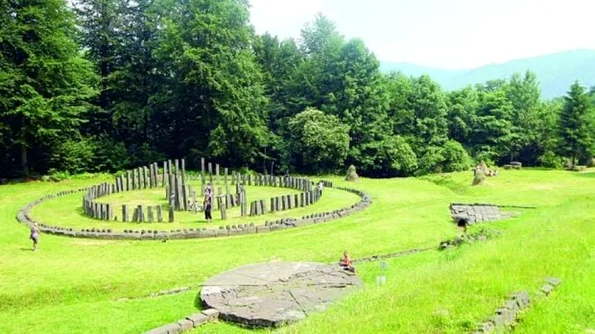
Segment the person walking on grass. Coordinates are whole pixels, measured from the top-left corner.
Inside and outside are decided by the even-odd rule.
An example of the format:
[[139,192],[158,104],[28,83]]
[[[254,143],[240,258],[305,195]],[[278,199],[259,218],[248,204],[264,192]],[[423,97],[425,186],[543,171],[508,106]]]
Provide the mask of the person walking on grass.
[[33,251],[37,251],[38,249],[39,234],[39,230],[38,223],[34,223],[32,227],[31,228],[30,238],[33,242]]

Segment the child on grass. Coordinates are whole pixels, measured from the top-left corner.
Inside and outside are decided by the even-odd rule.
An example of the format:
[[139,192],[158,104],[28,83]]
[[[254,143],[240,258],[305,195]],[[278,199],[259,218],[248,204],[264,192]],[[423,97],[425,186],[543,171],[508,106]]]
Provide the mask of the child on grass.
[[37,251],[38,249],[39,232],[39,228],[37,223],[34,223],[32,227],[31,228],[30,238],[33,242],[33,251]]

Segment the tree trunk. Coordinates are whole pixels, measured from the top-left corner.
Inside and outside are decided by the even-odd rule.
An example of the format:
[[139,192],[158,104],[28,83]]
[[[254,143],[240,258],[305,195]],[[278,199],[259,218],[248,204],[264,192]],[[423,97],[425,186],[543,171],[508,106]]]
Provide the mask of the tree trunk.
[[28,165],[27,148],[25,144],[21,144],[21,166],[22,174],[24,177],[28,177],[29,175],[28,169]]

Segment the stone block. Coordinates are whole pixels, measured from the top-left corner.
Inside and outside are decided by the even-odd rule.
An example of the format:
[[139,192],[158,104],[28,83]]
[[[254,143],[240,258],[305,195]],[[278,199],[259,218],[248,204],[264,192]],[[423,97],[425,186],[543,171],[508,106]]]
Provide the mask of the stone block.
[[527,308],[530,302],[530,298],[528,293],[524,291],[520,291],[522,292],[517,293],[512,296],[512,298],[517,304],[519,308],[520,309],[522,309]]
[[512,324],[515,320],[518,310],[510,310],[505,308],[501,308],[496,311],[496,314],[502,317],[504,324],[504,325],[508,325]]
[[162,208],[159,204],[159,206],[156,206],[157,217],[157,221],[159,222],[163,222],[163,219]]
[[495,326],[493,322],[490,321],[486,321],[480,325],[478,329],[475,333],[491,333],[495,330]]
[[142,205],[139,205],[137,209],[138,209],[138,220],[139,222],[143,222],[145,221],[145,217],[144,210]]
[[256,227],[252,226],[248,227],[244,227],[243,230],[242,234],[253,234],[257,233],[257,231]]
[[209,321],[216,320],[219,316],[219,311],[215,309],[207,309],[200,312],[203,314],[206,316],[207,316],[207,321]]
[[256,233],[266,233],[271,231],[270,227],[268,226],[256,226]]
[[504,308],[509,309],[507,310],[515,311],[515,312],[519,310],[519,307],[516,301],[517,300],[507,300],[505,304],[504,303]]
[[168,221],[169,223],[173,223],[174,221],[174,207],[172,206],[169,207],[169,212]]
[[542,286],[541,290],[547,297],[554,289],[554,287],[553,286],[549,284],[546,284]]
[[181,331],[185,331],[190,330],[194,328],[194,323],[191,321],[187,319],[182,319],[184,320],[180,320],[176,323],[180,326],[181,330]]
[[168,324],[152,330],[148,332],[145,333],[147,334],[176,334],[181,332],[182,331],[181,326],[177,323],[173,324]]
[[546,278],[545,282],[555,287],[556,286],[560,285],[563,282],[560,279],[556,278],[548,277],[550,278]]
[[209,182],[212,186],[213,184],[213,167],[211,162],[208,162],[208,168],[209,178]]
[[193,327],[197,327],[207,322],[208,320],[207,316],[201,313],[197,313],[189,316],[185,318],[193,323]]

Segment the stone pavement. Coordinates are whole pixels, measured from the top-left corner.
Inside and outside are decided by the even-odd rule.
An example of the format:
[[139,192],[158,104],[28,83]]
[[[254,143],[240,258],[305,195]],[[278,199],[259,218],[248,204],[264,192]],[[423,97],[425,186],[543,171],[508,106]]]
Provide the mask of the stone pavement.
[[324,310],[333,301],[345,296],[357,288],[363,286],[362,281],[352,273],[342,269],[337,265],[310,263],[271,262],[245,266],[218,275],[208,280],[203,286],[201,293],[201,301],[209,307],[216,309],[220,312],[220,318],[238,323],[243,326],[254,328],[259,327],[276,327],[303,319],[311,312]]

